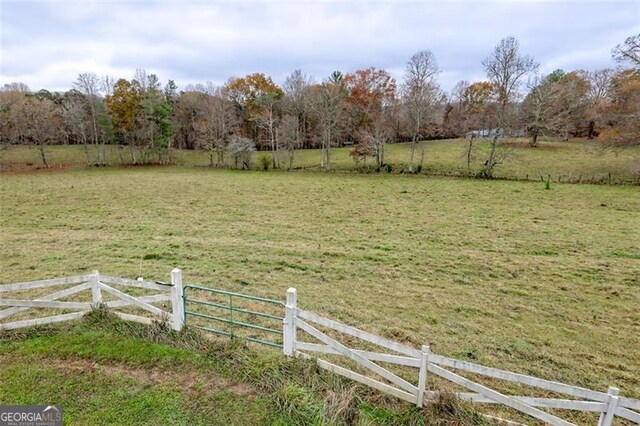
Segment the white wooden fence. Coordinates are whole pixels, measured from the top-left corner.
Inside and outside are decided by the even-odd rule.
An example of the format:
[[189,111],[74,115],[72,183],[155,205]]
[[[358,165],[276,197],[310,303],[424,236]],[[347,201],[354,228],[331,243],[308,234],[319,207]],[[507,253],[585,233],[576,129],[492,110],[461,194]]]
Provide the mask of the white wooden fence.
[[[182,299],[182,278],[180,270],[174,269],[171,273],[171,284],[147,281],[141,279],[135,280],[102,275],[97,271],[87,275],[11,284],[0,285],[0,295],[27,291],[47,287],[74,286],[32,299],[0,299],[0,306],[9,307],[0,311],[0,330],[10,330],[59,322],[80,318],[99,306],[111,308],[113,313],[122,319],[149,324],[155,319],[166,320],[170,322],[173,329],[180,330],[184,323],[184,317]],[[9,317],[35,308],[47,308],[57,310],[73,310],[74,312],[27,319],[11,322],[4,322]],[[129,287],[159,291],[156,295],[133,296],[118,289],[113,286]],[[136,315],[115,310],[124,307],[137,307],[151,313],[152,317]],[[60,300],[91,290],[91,301],[62,301]],[[152,303],[171,301],[172,312],[164,311]],[[103,299],[103,291],[116,299],[107,301]]]
[[[488,367],[431,353],[427,344],[419,350],[332,320],[298,308],[296,290],[292,288],[287,291],[284,325],[284,355],[310,358],[309,352],[343,356],[386,380],[378,380],[318,358],[317,362],[320,367],[337,374],[341,375],[420,406],[437,397],[437,392],[426,390],[428,374],[433,374],[471,391],[456,393],[459,398],[476,403],[487,404],[501,404],[552,425],[568,426],[572,423],[541,409],[557,409],[601,413],[597,426],[610,426],[615,415],[640,424],[640,400],[618,396],[618,388],[610,387],[606,393]],[[510,382],[560,394],[570,395],[573,399],[533,397],[506,395],[449,370],[453,369]],[[396,353],[386,353],[352,349],[314,327],[311,323],[378,346]],[[418,368],[416,384],[411,383],[379,365],[381,363]],[[298,329],[321,343],[313,343],[302,341],[298,338]]]
[[[320,367],[422,407],[425,402],[437,398],[437,392],[427,390],[428,375],[433,374],[471,391],[455,394],[461,399],[482,404],[501,404],[555,426],[568,426],[572,423],[542,409],[558,409],[600,413],[598,426],[610,426],[615,415],[640,424],[640,400],[619,396],[618,388],[610,387],[606,393],[484,366],[431,353],[428,344],[419,350],[335,321],[298,308],[296,289],[290,288],[286,295],[283,351],[285,355],[311,358],[310,353],[343,356],[379,377],[373,378],[319,358],[317,362]],[[174,330],[181,330],[184,324],[183,288],[181,271],[175,268],[171,273],[171,284],[106,276],[95,271],[91,274],[65,278],[0,285],[0,295],[47,287],[72,286],[32,300],[18,299],[0,299],[0,306],[9,307],[0,311],[0,330],[9,330],[70,320],[80,318],[98,306],[105,306],[122,319],[150,324],[154,319],[168,320]],[[527,386],[550,392],[569,395],[572,399],[507,395],[455,373],[452,369]],[[318,326],[373,344],[393,353],[353,349],[318,329]],[[5,318],[37,308],[46,308],[58,310],[73,310],[74,312],[4,323]],[[416,380],[412,383],[377,363],[412,367],[418,370]],[[160,291],[154,295],[132,296],[112,286],[130,287]],[[152,314],[152,318],[114,310],[123,307],[138,307]],[[91,289],[91,301],[60,301],[66,298]],[[171,312],[163,310],[152,303],[171,301]],[[299,330],[312,339],[319,342],[313,343],[299,339]],[[107,301],[103,300],[103,291],[116,299]]]

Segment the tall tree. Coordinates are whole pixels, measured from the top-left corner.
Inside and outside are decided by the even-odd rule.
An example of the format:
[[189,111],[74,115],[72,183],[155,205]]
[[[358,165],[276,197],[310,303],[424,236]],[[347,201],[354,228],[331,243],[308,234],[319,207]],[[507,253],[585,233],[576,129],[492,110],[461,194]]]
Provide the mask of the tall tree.
[[91,136],[94,144],[96,147],[96,164],[104,164],[105,158],[104,149],[98,149],[98,131],[96,109],[96,103],[99,102],[98,96],[102,82],[95,73],[80,73],[77,79],[73,84],[74,88],[84,94],[86,104],[89,108],[92,130]]
[[613,77],[611,85],[610,94],[611,101],[607,108],[607,114],[610,118],[608,127],[604,130],[600,136],[605,142],[612,145],[625,146],[638,145],[640,143],[640,74],[632,69],[618,71]]
[[15,111],[22,103],[25,97],[30,93],[27,85],[23,83],[5,84],[0,90],[0,161],[4,153],[12,143],[25,143],[22,127],[15,122]]
[[105,102],[112,119],[115,133],[120,142],[126,143],[130,145],[131,149],[132,163],[138,164],[138,138],[136,132],[138,128],[138,118],[140,113],[143,96],[142,88],[137,80],[129,81],[125,79],[119,79],[114,86],[113,94],[105,98]]
[[345,76],[344,80],[348,95],[346,99],[351,113],[352,131],[357,142],[351,154],[355,159],[364,158],[371,156],[375,157],[377,168],[381,167],[384,162],[384,151],[385,145],[393,135],[393,121],[391,115],[396,98],[396,81],[386,70],[379,70],[372,67],[364,70],[358,70]]
[[61,105],[61,114],[67,129],[68,136],[72,137],[79,143],[83,145],[86,161],[88,166],[94,163],[91,158],[89,147],[91,136],[91,120],[88,111],[86,100],[84,95],[76,90],[72,89],[64,94],[63,101]]
[[286,78],[283,88],[285,96],[284,99],[284,110],[294,117],[295,117],[297,126],[295,147],[303,147],[307,139],[309,112],[310,89],[313,84],[313,79],[309,77],[300,70],[295,70],[291,75]]
[[200,91],[196,91],[194,86],[189,85],[186,91],[182,92],[176,97],[173,117],[176,140],[177,147],[183,149],[195,149],[202,140],[196,127],[198,121],[200,121],[204,110],[204,101],[208,93],[204,85]]
[[54,102],[46,98],[39,99],[37,96],[24,96],[16,107],[12,110],[12,120],[21,130],[22,136],[26,141],[37,145],[41,158],[43,167],[49,167],[46,148],[50,141],[56,137],[61,121],[56,109]]
[[279,168],[279,163],[278,154],[279,148],[277,136],[277,128],[280,120],[282,96],[282,92],[271,92],[258,97],[255,101],[255,111],[251,118],[252,121],[256,122],[258,126],[266,132],[269,142],[270,149],[272,154],[272,168]]
[[489,56],[481,62],[496,92],[498,105],[496,117],[497,128],[490,142],[490,149],[481,174],[487,178],[493,177],[494,168],[505,160],[507,152],[501,142],[506,132],[512,129],[516,121],[514,104],[519,95],[519,88],[523,77],[536,71],[539,65],[530,56],[521,56],[519,52],[519,42],[513,37],[509,37],[500,41]]
[[254,73],[241,78],[233,78],[228,81],[224,90],[229,99],[236,103],[241,116],[244,121],[245,133],[249,135],[257,141],[261,142],[261,131],[265,133],[267,137],[267,142],[273,153],[273,158],[275,159],[276,142],[275,137],[275,127],[277,123],[275,114],[275,107],[277,103],[281,98],[283,94],[282,89],[275,84],[271,78],[261,73]]
[[345,101],[347,94],[342,75],[339,71],[334,71],[328,79],[320,85],[315,87],[313,93],[313,109],[318,121],[321,132],[321,139],[322,155],[321,166],[326,170],[331,170],[331,160],[330,151],[332,143],[339,133],[340,127],[345,114]]
[[143,137],[146,141],[149,149],[144,151],[154,153],[160,163],[168,163],[171,161],[170,154],[170,146],[172,138],[172,128],[171,117],[173,110],[173,101],[172,97],[175,91],[175,85],[172,81],[167,86],[163,92],[158,77],[154,74],[147,74],[143,70],[139,70],[142,75],[143,72],[147,79],[146,84],[140,84],[143,88],[141,104],[143,116],[140,121],[142,125]]
[[[195,129],[197,130],[199,138],[209,153],[210,161],[210,166],[222,166],[224,163],[224,153],[226,152],[231,136],[237,128],[239,121],[234,104],[224,96],[222,88],[211,85],[206,93],[202,93],[198,94],[200,98],[200,105],[196,120]],[[217,157],[214,163],[214,155]]]
[[602,69],[587,73],[587,77],[589,81],[589,97],[592,104],[597,106],[606,104],[609,100],[609,93],[613,75],[614,74],[613,70],[609,68]]
[[407,64],[403,84],[403,99],[408,116],[412,134],[410,156],[407,168],[412,173],[416,146],[426,121],[431,113],[434,105],[441,96],[441,91],[436,81],[439,70],[435,57],[431,51],[424,50],[416,53],[412,56]]
[[356,129],[366,127],[373,123],[382,113],[384,108],[388,107],[395,99],[396,95],[396,83],[394,78],[385,70],[378,70],[372,67],[364,70],[358,70],[353,73],[347,74],[344,78],[344,83],[348,92],[347,101],[353,109]]
[[522,105],[522,112],[526,125],[527,132],[531,138],[530,147],[538,147],[538,138],[541,136],[557,135],[561,126],[558,115],[560,98],[560,92],[554,73],[544,78],[536,76],[529,84],[531,88]]
[[587,115],[589,119],[587,135],[588,139],[592,139],[597,136],[602,125],[606,120],[607,107],[611,100],[610,94],[612,79],[614,72],[611,68],[607,68],[586,73],[589,85]]
[[582,132],[587,123],[587,111],[589,100],[589,96],[590,84],[585,73],[575,71],[566,74],[554,83],[559,93],[557,104],[557,119],[560,125],[559,133],[564,140],[568,140],[570,135],[576,136]]

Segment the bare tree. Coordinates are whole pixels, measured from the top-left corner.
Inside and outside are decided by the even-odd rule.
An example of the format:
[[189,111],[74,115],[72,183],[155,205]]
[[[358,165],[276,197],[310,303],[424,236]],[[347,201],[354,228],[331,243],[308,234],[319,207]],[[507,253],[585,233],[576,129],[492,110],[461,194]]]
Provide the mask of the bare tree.
[[14,92],[29,93],[31,92],[27,84],[26,84],[22,82],[12,82],[3,85],[2,91],[7,92]]
[[296,119],[297,125],[296,138],[297,140],[296,145],[300,147],[304,145],[307,132],[307,125],[309,110],[309,96],[310,88],[313,84],[313,79],[307,76],[300,70],[295,70],[291,75],[286,78],[284,85],[284,92],[286,96],[285,100],[284,109]]
[[149,87],[149,76],[147,72],[144,68],[137,68],[135,71],[133,79],[137,81],[140,85],[142,92],[145,93]]
[[45,168],[49,166],[47,158],[46,147],[50,141],[54,139],[57,133],[59,126],[59,120],[55,112],[55,104],[50,100],[45,98],[39,99],[34,96],[25,96],[12,112],[12,120],[21,130],[24,140],[37,145],[41,156],[42,164]]
[[491,178],[495,167],[506,159],[507,153],[500,141],[504,136],[505,132],[511,129],[515,122],[515,112],[513,106],[519,95],[519,87],[524,76],[537,70],[539,66],[530,56],[521,56],[519,52],[519,42],[513,37],[509,37],[500,41],[489,56],[482,61],[485,70],[490,81],[494,86],[497,95],[498,109],[496,116],[497,126],[490,141],[489,153],[481,175],[486,178]]
[[620,63],[628,62],[640,72],[640,33],[627,38],[624,43],[618,45],[612,50],[612,55],[615,60]]
[[416,145],[421,134],[422,129],[433,107],[437,100],[441,95],[441,91],[436,81],[436,77],[439,72],[438,66],[434,55],[429,50],[424,50],[418,52],[411,57],[406,67],[403,85],[403,97],[411,128],[412,138],[408,171],[412,172]]
[[522,110],[528,132],[531,137],[530,147],[538,147],[538,138],[543,135],[556,134],[559,128],[558,105],[560,93],[555,83],[547,78],[543,78],[539,76],[535,76],[528,84],[530,90],[523,103]]
[[[209,153],[210,161],[210,167],[215,165],[222,166],[224,163],[224,155],[231,135],[237,127],[239,123],[239,118],[236,113],[233,103],[224,96],[222,88],[210,84],[207,88],[207,93],[200,93],[200,101],[199,110],[194,127]],[[214,164],[214,153],[217,157]]]
[[280,117],[280,106],[282,101],[282,97],[280,93],[267,93],[255,99],[256,112],[251,118],[257,125],[267,133],[272,154],[272,168],[279,168],[278,153],[279,149],[277,135],[277,129]]
[[586,73],[590,84],[589,97],[592,104],[597,106],[605,104],[609,101],[609,94],[613,76],[614,74],[613,70],[608,68]]
[[590,83],[585,73],[575,71],[566,74],[558,81],[554,85],[558,91],[557,102],[558,107],[556,117],[556,119],[560,125],[558,129],[560,134],[566,142],[570,135],[577,135],[584,126],[589,101]]
[[61,114],[67,127],[69,132],[83,145],[86,159],[87,165],[91,165],[91,160],[89,150],[89,137],[90,133],[89,122],[87,115],[86,103],[83,95],[73,89],[65,94],[64,102],[61,105]]
[[278,139],[282,147],[285,151],[287,155],[287,169],[292,171],[294,156],[295,149],[300,146],[300,139],[299,116],[285,115],[280,122],[277,129]]
[[101,88],[105,95],[109,96],[113,94],[113,90],[116,82],[115,78],[108,75],[104,75],[100,80]]
[[[86,103],[89,108],[92,127],[92,136],[94,145],[98,148],[98,135],[96,111],[95,103],[99,94],[101,82],[97,75],[93,73],[81,73],[73,84],[74,88],[75,88],[84,94]],[[104,164],[104,150],[96,149],[96,165]]]
[[321,138],[322,144],[322,155],[321,166],[327,170],[331,170],[331,164],[330,149],[334,139],[339,132],[340,125],[345,114],[345,100],[347,94],[342,79],[342,74],[338,72],[334,72],[330,78],[321,85],[316,87],[312,107],[317,117],[322,134]]

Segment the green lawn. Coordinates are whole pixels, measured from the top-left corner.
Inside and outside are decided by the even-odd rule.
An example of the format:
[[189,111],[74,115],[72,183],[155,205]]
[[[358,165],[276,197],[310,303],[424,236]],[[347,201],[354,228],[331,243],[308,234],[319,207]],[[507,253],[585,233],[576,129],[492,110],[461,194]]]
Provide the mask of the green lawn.
[[178,167],[150,167],[0,175],[0,283],[80,274],[96,269],[110,275],[168,280],[171,268],[182,267],[185,283],[196,283],[283,300],[286,288],[297,287],[300,306],[413,346],[430,343],[433,351],[488,365],[601,390],[616,384],[625,396],[640,397],[640,193],[637,187],[552,184],[550,191],[541,183],[428,178],[421,176],[248,172]]
[[[526,139],[520,139],[512,142],[507,159],[495,169],[495,176],[511,179],[540,181],[541,177],[546,179],[550,176],[553,181],[589,182],[640,183],[640,145],[627,148],[606,148],[599,142],[580,140],[566,142],[543,140],[538,148],[529,147]],[[424,150],[424,162],[422,174],[456,176],[468,174],[465,153],[467,140],[423,141],[417,149],[416,160],[418,164]],[[0,166],[14,170],[39,167],[41,162],[38,150],[33,147],[20,146],[7,150],[0,159]],[[51,146],[46,149],[53,168],[68,167],[84,167],[86,163],[84,151],[81,146]],[[366,165],[362,163],[356,166],[349,153],[351,148],[332,148],[332,166],[335,171],[353,171],[374,172],[375,166],[371,158]],[[385,160],[392,165],[396,173],[403,170],[409,156],[409,144],[387,144]],[[297,170],[320,170],[321,150],[296,150],[294,166]],[[201,151],[173,151],[173,161],[179,165],[207,166],[209,162],[208,153]],[[131,161],[128,148],[119,149],[115,146],[107,146],[107,163],[115,165],[121,164],[121,154],[125,161]],[[471,165],[470,173],[477,173],[486,159],[487,142],[475,142],[478,148]],[[259,152],[254,155],[254,161],[258,156],[271,154]],[[256,160],[253,166],[258,167]]]

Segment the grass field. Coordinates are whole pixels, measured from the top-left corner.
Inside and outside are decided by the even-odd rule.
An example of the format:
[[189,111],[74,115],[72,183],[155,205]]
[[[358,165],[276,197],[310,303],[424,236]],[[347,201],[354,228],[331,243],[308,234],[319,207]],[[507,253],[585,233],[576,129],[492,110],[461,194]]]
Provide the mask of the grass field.
[[637,187],[552,184],[550,191],[541,183],[427,178],[417,176],[247,172],[175,167],[147,167],[0,175],[0,282],[12,282],[85,273],[94,269],[111,275],[166,280],[172,267],[182,267],[186,282],[282,299],[288,286],[297,287],[300,306],[413,346],[430,343],[434,352],[604,391],[608,385],[618,385],[625,396],[640,397],[640,214],[640,193]]
[[[598,142],[582,140],[566,142],[543,140],[538,148],[530,148],[526,139],[513,141],[508,159],[496,168],[495,175],[502,178],[538,181],[542,178],[546,179],[550,176],[553,181],[586,181],[640,184],[640,145],[628,148],[606,149]],[[424,174],[439,175],[467,175],[465,152],[467,141],[463,140],[422,141],[417,151],[416,159],[418,163],[424,149]],[[33,147],[15,147],[5,152],[0,162],[5,168],[18,169],[38,167],[41,163],[39,152]],[[52,146],[47,148],[52,167],[83,167],[86,163],[83,147],[78,146]],[[375,168],[373,160],[369,160],[368,165],[360,164],[357,168],[349,153],[352,148],[333,148],[332,153],[332,166],[335,171],[357,171],[373,172]],[[408,144],[387,144],[385,160],[392,164],[396,172],[402,170],[408,160],[409,148]],[[296,150],[294,165],[295,169],[320,170],[321,154],[320,150]],[[177,165],[207,166],[209,161],[207,153],[202,151],[173,151],[173,159]],[[116,165],[121,163],[120,154],[128,161],[130,157],[126,147],[120,152],[115,146],[107,146],[107,162]],[[478,147],[470,172],[478,173],[486,157],[486,143],[476,142]],[[255,153],[255,157],[269,153]]]

